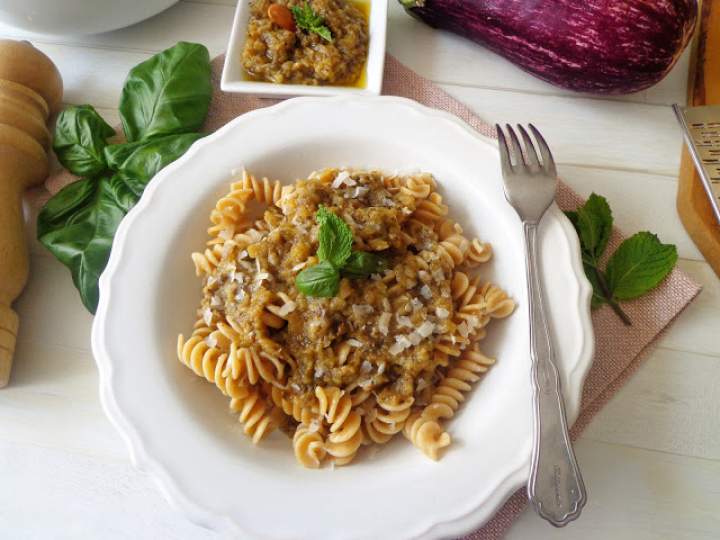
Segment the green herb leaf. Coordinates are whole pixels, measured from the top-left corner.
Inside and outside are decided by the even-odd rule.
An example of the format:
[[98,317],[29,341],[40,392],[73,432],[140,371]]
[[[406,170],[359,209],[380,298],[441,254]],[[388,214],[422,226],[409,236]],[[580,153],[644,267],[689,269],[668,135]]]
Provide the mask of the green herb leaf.
[[337,268],[342,267],[349,257],[352,251],[352,244],[353,240],[352,231],[348,225],[340,218],[325,208],[321,206],[317,212],[316,217],[317,221],[320,225],[319,232],[319,246],[317,254],[320,261],[327,261]]
[[606,249],[607,244],[612,231],[613,217],[609,206],[605,198],[592,193],[584,205],[578,209],[576,214],[577,218],[576,225],[584,252],[589,256],[591,261],[597,263]]
[[162,136],[197,131],[204,121],[208,110],[212,92],[209,57],[207,48],[199,44],[181,42],[131,69],[122,92],[119,108],[124,131],[128,142],[132,142]]
[[593,288],[593,293],[591,299],[591,309],[595,309],[606,303],[605,296],[599,281],[604,278],[602,271],[588,264],[582,264],[586,275]]
[[139,143],[128,143],[106,147],[108,162],[114,170],[123,172],[127,175],[143,181],[143,189],[148,180],[168,164],[174,161],[185,153],[193,143],[205,135],[198,133],[188,133],[177,135],[171,135]]
[[91,177],[100,174],[107,169],[103,151],[107,144],[106,140],[116,133],[90,105],[70,106],[59,114],[54,132],[53,149],[62,165],[71,172],[79,176]]
[[308,268],[299,273],[296,277],[296,285],[299,291],[307,296],[314,297],[332,297],[336,295],[339,289],[340,276],[338,270],[328,261],[323,261],[314,266]]
[[672,245],[662,244],[656,235],[645,231],[637,233],[624,241],[618,248],[608,261],[607,272],[608,287],[614,299],[623,300],[628,300],[636,298],[648,292],[660,284],[673,268],[678,258],[676,246]]
[[374,253],[359,251],[353,251],[341,269],[342,274],[352,278],[366,278],[371,274],[383,272],[387,267],[387,261],[382,257]]
[[83,303],[90,312],[95,312],[99,298],[98,285],[99,277],[107,264],[115,231],[128,210],[137,199],[120,178],[108,177],[95,180],[83,179],[68,185],[51,199],[38,215],[38,239],[59,260],[71,270],[73,281],[81,296]]
[[[37,238],[64,264],[70,268],[74,282],[86,307],[94,313],[98,300],[98,280],[107,263],[116,229],[127,212],[136,204],[150,179],[161,169],[182,155],[202,134],[188,132],[199,128],[206,116],[211,94],[209,55],[205,46],[182,42],[133,68],[129,75],[121,98],[120,111],[128,143],[107,146],[106,139],[115,133],[90,106],[70,107],[59,116],[55,137],[55,146],[59,159],[72,173],[83,174],[87,177],[69,185],[50,199],[38,216]],[[102,176],[109,168],[116,173]]]
[[304,6],[293,6],[290,8],[293,14],[297,27],[304,30],[315,33],[327,41],[332,42],[333,40],[331,31],[324,23],[324,19],[312,9],[312,8],[307,1]]

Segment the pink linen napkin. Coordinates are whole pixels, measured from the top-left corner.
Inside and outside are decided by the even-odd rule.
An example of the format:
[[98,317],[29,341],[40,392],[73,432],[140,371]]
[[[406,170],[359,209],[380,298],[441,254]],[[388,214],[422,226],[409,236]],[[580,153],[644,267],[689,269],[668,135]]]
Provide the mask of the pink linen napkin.
[[[573,439],[577,438],[593,417],[639,367],[663,331],[693,299],[700,291],[700,286],[676,268],[657,289],[641,299],[622,305],[635,324],[628,328],[606,307],[594,311],[592,317],[596,343],[595,359],[585,383],[580,415],[572,429]],[[383,94],[410,98],[430,107],[447,111],[454,114],[483,135],[495,137],[493,126],[480,119],[474,112],[429,81],[403,65],[389,54],[386,59],[383,90]],[[219,86],[224,54],[213,59],[213,78],[214,92],[209,114],[204,127],[204,131],[213,131],[245,112],[277,103],[278,99],[266,99],[222,92]],[[528,503],[523,488],[511,496],[493,518],[482,527],[466,536],[466,540],[494,540],[502,537]],[[561,181],[556,201],[563,210],[574,209],[584,201],[570,188]],[[48,178],[44,185],[52,195],[76,178],[64,171]],[[624,239],[616,228],[609,242],[612,250]],[[35,195],[35,204],[41,203],[46,197]]]

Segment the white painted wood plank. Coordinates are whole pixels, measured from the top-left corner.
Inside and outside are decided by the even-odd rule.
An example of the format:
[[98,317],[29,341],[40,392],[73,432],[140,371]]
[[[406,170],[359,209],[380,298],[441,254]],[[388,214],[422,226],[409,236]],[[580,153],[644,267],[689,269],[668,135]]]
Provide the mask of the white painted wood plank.
[[133,67],[148,58],[152,54],[141,52],[115,51],[106,49],[82,47],[39,42],[35,42],[36,46],[53,60],[62,74],[64,85],[64,103],[83,104],[88,103],[101,108],[117,108],[121,90],[128,72]]
[[[23,539],[48,538],[104,538],[110,540],[122,538],[151,538],[216,539],[230,537],[193,526],[165,503],[148,478],[125,465],[59,451],[0,442],[0,472],[4,489],[0,491],[0,524],[12,525],[13,538]],[[589,501],[581,519],[562,530],[552,529],[530,510],[525,512],[510,531],[508,539],[570,539],[603,540],[610,538],[621,540],[680,539],[715,539],[720,533],[720,519],[717,513],[720,502],[717,486],[720,481],[720,463],[588,441],[580,441],[577,445],[578,458],[582,466],[589,492]],[[40,508],[43,519],[37,519]]]
[[90,353],[60,347],[20,341],[16,352],[10,385],[0,392],[0,441],[31,446],[39,446],[110,458],[125,462],[129,456],[119,435],[112,427],[101,408],[98,393],[98,377],[95,363]]
[[617,170],[599,169],[564,165],[559,167],[559,173],[562,179],[579,194],[585,198],[594,192],[607,198],[613,213],[615,224],[628,235],[643,230],[649,230],[657,234],[663,242],[675,244],[681,258],[704,260],[683,227],[675,209],[677,182],[674,177]]
[[194,525],[166,503],[150,479],[134,470],[128,463],[115,463],[71,453],[0,441],[0,477],[2,481],[0,492],[0,537],[16,540],[28,540],[55,539],[60,540],[103,539],[109,540],[124,539],[202,540],[231,538]]
[[671,327],[667,333],[660,341],[660,346],[682,351],[687,351],[714,356],[720,359],[720,280],[707,263],[681,260],[678,266],[703,286],[703,290],[693,302]]
[[675,176],[678,171],[682,138],[681,132],[670,108],[593,99],[568,99],[563,97],[535,95],[448,85],[441,85],[451,94],[475,110],[481,118],[491,123],[534,123],[546,138],[558,163],[628,170]]
[[583,434],[583,438],[701,458],[720,460],[720,440],[717,436],[717,419],[720,415],[720,362],[719,358],[660,348],[654,351],[640,369],[598,414]]
[[180,41],[190,41],[204,43],[213,57],[225,50],[231,27],[234,8],[227,5],[203,3],[188,3],[182,2],[151,18],[126,28],[101,34],[69,36],[47,36],[30,32],[0,23],[0,35],[15,39],[25,39],[38,44],[73,45],[83,47],[150,53],[154,53],[171,46]]
[[[22,342],[39,343],[51,347],[69,348],[81,351],[89,351],[92,316],[82,305],[79,295],[73,286],[69,270],[52,257],[40,257],[32,256],[31,261],[31,270],[29,282],[21,296],[15,304],[15,308],[20,317],[20,330],[18,340]],[[61,350],[57,354],[67,354]]]
[[525,511],[510,530],[506,540],[608,540],[713,540],[720,537],[720,492],[717,488],[720,477],[720,463],[711,461],[637,449],[585,440],[581,440],[576,446],[578,460],[581,466],[588,491],[588,502],[580,519],[561,529],[556,529],[545,523],[530,509]]
[[[525,72],[490,51],[459,36],[433,29],[407,15],[397,1],[389,0],[388,51],[424,76],[438,82],[558,96],[581,97],[586,96],[548,84]],[[214,56],[225,50],[234,11],[234,2],[182,2],[147,20],[127,28],[106,33],[87,36],[46,36],[29,32],[0,23],[0,35],[16,39],[25,39],[44,45],[66,45],[150,53],[158,52],[180,40],[203,42]],[[649,90],[625,96],[593,96],[598,99],[617,100],[642,103],[665,104],[684,100],[688,59],[686,54],[667,78]]]

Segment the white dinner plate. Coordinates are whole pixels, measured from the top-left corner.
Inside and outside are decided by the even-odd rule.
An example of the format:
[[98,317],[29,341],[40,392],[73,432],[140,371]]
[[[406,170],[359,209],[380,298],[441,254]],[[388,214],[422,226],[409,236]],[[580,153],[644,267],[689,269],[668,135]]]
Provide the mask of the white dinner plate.
[[[274,539],[401,539],[457,536],[483,524],[528,477],[532,427],[528,325],[521,223],[503,196],[497,147],[451,115],[397,97],[297,98],[243,115],[194,145],[183,157],[163,170],[151,182],[138,205],[128,214],[117,232],[109,264],[100,281],[100,303],[93,329],[93,349],[100,373],[100,393],[106,413],[127,442],[134,464],[156,480],[166,497],[194,522],[247,537]],[[512,317],[491,323],[481,349],[498,360],[447,427],[454,441],[439,463],[428,459],[401,436],[373,455],[361,455],[350,466],[309,471],[296,464],[288,437],[278,432],[254,447],[227,408],[227,398],[176,360],[176,334],[190,333],[202,292],[189,253],[203,249],[210,210],[228,187],[232,170],[244,166],[256,174],[290,182],[324,166],[347,166],[433,172],[452,213],[469,233],[493,244],[494,258],[481,268],[484,277],[504,287],[519,305]],[[592,359],[593,337],[589,311],[591,289],[583,274],[577,238],[568,220],[554,205],[542,222],[539,236],[544,285],[570,422],[578,416],[582,385]]]

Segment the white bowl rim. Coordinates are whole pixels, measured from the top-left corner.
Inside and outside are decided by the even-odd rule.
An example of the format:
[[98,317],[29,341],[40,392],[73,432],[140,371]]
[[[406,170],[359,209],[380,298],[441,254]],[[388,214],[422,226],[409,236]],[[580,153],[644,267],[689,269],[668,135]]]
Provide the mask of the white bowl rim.
[[[454,115],[445,111],[430,108],[409,99],[395,96],[299,97],[288,99],[277,104],[245,113],[196,143],[180,158],[166,167],[151,180],[137,205],[133,207],[121,223],[116,233],[110,258],[100,280],[100,299],[92,330],[92,351],[98,367],[100,400],[104,411],[127,445],[132,463],[138,470],[148,473],[168,501],[196,524],[212,529],[224,528],[249,537],[258,537],[227,516],[210,511],[194,500],[180,488],[165,466],[147,452],[141,435],[125,416],[118,404],[112,387],[113,367],[106,345],[105,322],[112,295],[112,280],[122,257],[126,237],[135,220],[150,206],[161,183],[186,161],[190,160],[203,147],[222,137],[244,119],[275,114],[298,103],[346,102],[375,100],[412,108],[416,113],[432,116],[450,123],[483,144],[497,149],[496,141],[480,134]],[[578,281],[582,336],[582,343],[578,357],[566,377],[571,381],[571,391],[565,390],[565,400],[568,423],[571,427],[579,415],[584,382],[591,366],[595,348],[590,309],[592,288],[583,271],[579,241],[572,225],[554,203],[550,210],[557,217],[570,246],[572,269]],[[525,462],[509,472],[487,499],[467,513],[447,521],[437,522],[424,529],[410,531],[410,538],[456,537],[468,533],[487,522],[510,496],[527,482],[530,454]]]

